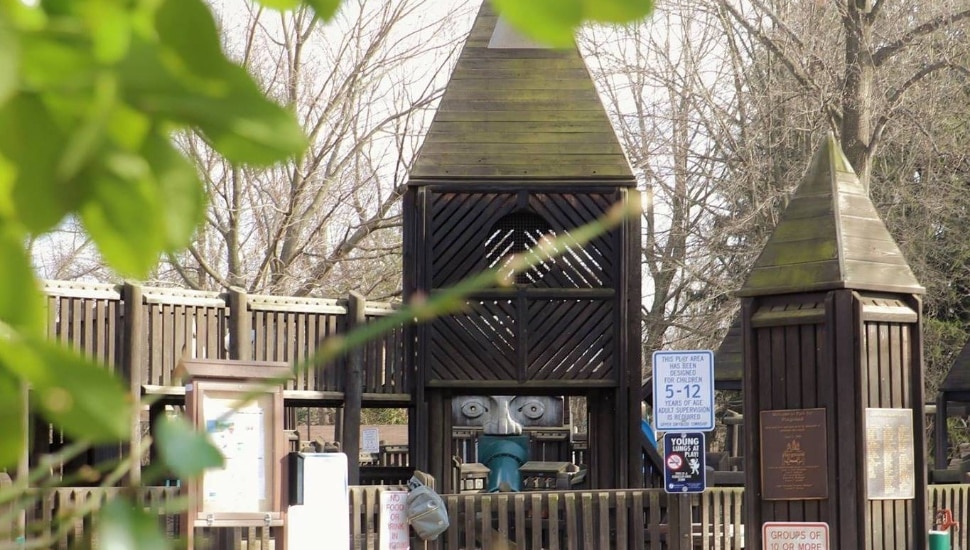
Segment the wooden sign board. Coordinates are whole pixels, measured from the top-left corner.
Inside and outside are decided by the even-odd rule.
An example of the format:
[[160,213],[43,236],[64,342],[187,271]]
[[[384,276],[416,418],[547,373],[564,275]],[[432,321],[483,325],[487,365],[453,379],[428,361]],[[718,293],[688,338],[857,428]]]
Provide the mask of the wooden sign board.
[[206,470],[201,479],[186,480],[189,507],[187,513],[189,542],[195,527],[235,527],[278,526],[283,524],[283,471],[287,449],[283,429],[283,390],[280,384],[267,385],[266,380],[285,375],[290,369],[286,364],[225,361],[190,361],[182,370],[183,377],[187,378],[185,399],[186,415],[198,430],[207,434],[226,459],[223,468]]
[[828,497],[828,483],[825,408],[809,409],[769,410],[761,411],[761,459],[762,495],[765,500],[800,500],[823,499]]

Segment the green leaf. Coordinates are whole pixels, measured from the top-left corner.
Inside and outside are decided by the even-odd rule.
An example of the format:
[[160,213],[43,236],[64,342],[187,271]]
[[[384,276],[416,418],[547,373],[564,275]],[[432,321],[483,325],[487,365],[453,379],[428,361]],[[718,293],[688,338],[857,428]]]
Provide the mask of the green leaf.
[[21,34],[22,50],[21,73],[25,89],[34,90],[58,90],[57,96],[66,97],[79,92],[90,82],[98,68],[90,42],[80,33],[60,33],[46,29]]
[[136,42],[119,71],[125,96],[131,105],[147,114],[197,128],[217,151],[234,163],[268,165],[301,155],[309,143],[293,113],[266,98],[246,71],[242,68],[229,63],[205,80],[191,74],[174,72],[147,43]]
[[0,432],[0,469],[16,465],[24,449],[25,435],[23,418],[24,418],[26,403],[24,403],[19,381],[6,370],[0,369],[0,424],[3,428]]
[[20,47],[17,35],[9,23],[0,16],[0,107],[11,97],[12,97],[18,86],[20,62]]
[[164,0],[159,7],[156,16],[156,28],[159,40],[169,56],[168,61],[177,63],[179,67],[187,69],[199,76],[209,76],[218,77],[230,63],[223,54],[218,30],[209,8],[201,0]]
[[44,325],[44,317],[43,312],[44,300],[36,282],[30,260],[23,246],[25,236],[0,223],[0,277],[0,340],[10,337],[1,328],[5,324],[15,328],[22,333],[40,334]]
[[128,275],[143,278],[156,263],[159,255],[164,249],[165,237],[159,214],[164,200],[153,178],[150,165],[140,155],[113,150],[102,157],[103,165],[84,178],[85,197],[79,211],[85,227],[105,259],[112,267]]
[[132,401],[122,387],[118,379],[104,366],[96,364],[57,344],[42,338],[32,337],[21,340],[0,338],[0,367],[16,374],[29,383],[35,398],[31,398],[31,406],[38,408],[43,415],[72,438],[97,444],[115,442],[128,438],[132,413]]
[[51,229],[70,209],[73,203],[71,199],[72,193],[57,180],[56,171],[64,145],[64,135],[38,96],[19,94],[8,101],[0,110],[0,154],[17,168],[16,178],[11,195],[18,218],[31,232],[38,233]]
[[571,47],[574,43],[574,35],[577,28],[587,21],[607,23],[629,23],[649,15],[653,9],[653,0],[493,0],[493,4],[503,17],[524,34],[538,41],[557,47]]
[[340,6],[341,0],[305,0],[314,10],[318,17],[319,17],[324,21],[330,21],[337,12]]
[[557,47],[571,47],[574,43],[574,30],[583,22],[583,0],[493,0],[493,4],[503,17],[519,30],[528,36],[541,42]]
[[166,550],[170,547],[168,541],[159,528],[158,520],[147,512],[141,506],[137,506],[127,498],[116,498],[111,500],[101,509],[97,523],[99,548],[106,550],[128,550],[132,549],[147,550]]
[[106,64],[114,63],[124,56],[130,43],[131,35],[131,18],[129,13],[120,2],[108,0],[82,2],[79,7],[86,23],[91,30],[91,34],[94,57],[99,61]]
[[186,101],[182,107],[187,117],[195,123],[216,150],[232,162],[259,165],[268,165],[303,154],[308,145],[308,141],[293,113],[267,99],[258,88],[244,69],[233,66],[226,76],[226,80],[233,93],[219,101],[211,102],[206,100],[198,102]]
[[652,13],[654,5],[653,0],[583,0],[584,17],[591,21],[607,23],[629,23],[645,17]]
[[163,199],[158,206],[157,212],[152,214],[159,216],[163,232],[165,250],[172,251],[183,248],[187,245],[198,226],[202,222],[206,207],[206,196],[204,186],[198,176],[196,168],[172,146],[171,141],[157,134],[152,134],[143,152],[146,159],[150,164],[159,186],[160,195]]
[[259,3],[269,8],[281,11],[290,10],[296,8],[302,3],[301,0],[258,0]]
[[183,417],[172,417],[166,416],[159,421],[156,427],[156,441],[155,445],[164,463],[178,476],[182,478],[188,478],[201,475],[207,468],[221,468],[224,464],[224,457],[212,443],[207,435],[196,431]]

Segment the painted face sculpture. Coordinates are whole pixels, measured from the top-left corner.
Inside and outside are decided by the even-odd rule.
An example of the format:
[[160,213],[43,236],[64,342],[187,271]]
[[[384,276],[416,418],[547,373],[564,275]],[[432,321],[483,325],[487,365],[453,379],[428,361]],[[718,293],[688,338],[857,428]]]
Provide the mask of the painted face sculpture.
[[481,426],[485,435],[517,435],[522,433],[522,427],[540,427],[561,426],[563,421],[563,398],[544,396],[461,396],[453,399],[452,406],[453,421],[456,426]]

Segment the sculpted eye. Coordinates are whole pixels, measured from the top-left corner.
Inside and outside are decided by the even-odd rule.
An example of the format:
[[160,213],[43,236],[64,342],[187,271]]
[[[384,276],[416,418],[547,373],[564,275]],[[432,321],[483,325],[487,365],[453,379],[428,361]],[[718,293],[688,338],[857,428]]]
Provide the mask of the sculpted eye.
[[529,401],[517,409],[518,411],[528,418],[535,420],[543,416],[545,412],[545,407],[543,403],[538,401]]
[[480,401],[466,401],[461,407],[462,414],[469,418],[475,418],[481,415],[488,410]]

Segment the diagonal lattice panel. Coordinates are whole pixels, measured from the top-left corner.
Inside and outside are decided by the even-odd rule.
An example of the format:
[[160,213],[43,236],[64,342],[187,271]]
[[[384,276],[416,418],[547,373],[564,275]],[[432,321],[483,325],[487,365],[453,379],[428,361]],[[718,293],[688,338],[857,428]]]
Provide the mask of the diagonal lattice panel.
[[513,380],[517,378],[515,324],[512,304],[508,301],[468,301],[466,311],[437,318],[429,325],[430,345],[427,352],[431,379],[446,380]]
[[[599,288],[613,286],[613,263],[615,232],[609,232],[595,238],[583,247],[571,247],[563,252],[555,261],[555,266],[545,278],[543,286],[566,288]],[[549,223],[553,231],[559,236],[567,236],[571,230],[602,217],[612,205],[610,195],[594,194],[596,195],[549,194],[532,197],[529,205]]]
[[527,377],[531,380],[566,379],[608,379],[615,376],[614,361],[614,300],[532,300],[528,306],[528,328]]
[[514,208],[515,198],[514,194],[479,193],[473,194],[441,193],[432,195],[429,233],[432,237],[431,259],[432,287],[439,288],[453,284],[485,267],[484,256],[485,240],[491,227],[496,221]]

